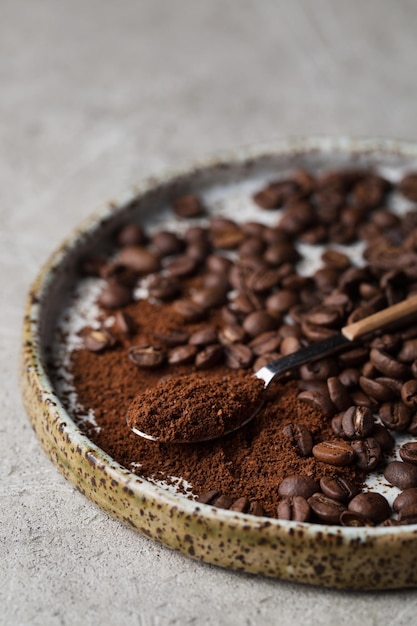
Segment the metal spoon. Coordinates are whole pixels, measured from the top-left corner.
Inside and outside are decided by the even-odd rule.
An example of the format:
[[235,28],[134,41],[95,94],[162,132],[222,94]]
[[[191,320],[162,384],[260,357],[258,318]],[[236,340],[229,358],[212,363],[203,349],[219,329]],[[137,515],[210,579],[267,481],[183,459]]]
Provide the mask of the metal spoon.
[[[334,334],[323,340],[311,344],[293,353],[273,361],[264,366],[254,373],[254,376],[264,382],[264,391],[268,388],[272,381],[290,372],[297,367],[308,362],[314,361],[347,348],[355,341],[364,336],[376,331],[381,330],[392,324],[405,320],[417,312],[417,295],[410,298],[342,328],[340,332]],[[262,399],[258,408],[249,415],[243,417],[242,422],[226,431],[221,432],[208,438],[200,438],[196,440],[184,439],[181,434],[170,442],[174,443],[195,443],[222,437],[241,428],[252,420],[259,412],[263,405]],[[152,441],[157,441],[161,439],[134,427],[130,428],[135,434]],[[214,381],[208,381],[208,385],[212,385]]]

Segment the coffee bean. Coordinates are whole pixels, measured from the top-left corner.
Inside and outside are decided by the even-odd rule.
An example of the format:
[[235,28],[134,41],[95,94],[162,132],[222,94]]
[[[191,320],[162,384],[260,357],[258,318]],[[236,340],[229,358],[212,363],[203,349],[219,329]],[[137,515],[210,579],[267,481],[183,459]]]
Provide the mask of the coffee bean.
[[327,379],[327,385],[330,398],[333,403],[338,411],[345,411],[351,406],[352,402],[349,394],[344,384],[340,380],[337,376],[332,376]]
[[208,254],[209,254],[211,250],[211,246],[209,240],[204,239],[193,242],[188,242],[186,246],[185,252],[186,256],[191,258],[199,265],[204,263]]
[[357,406],[367,407],[373,411],[377,409],[377,405],[376,401],[362,391],[362,390],[358,390],[351,393],[352,403]]
[[253,353],[257,356],[267,353],[274,352],[278,350],[281,344],[281,338],[277,332],[278,331],[266,331],[268,332],[262,333],[253,339],[249,344],[250,347]]
[[393,461],[387,465],[384,472],[384,476],[389,483],[403,490],[408,489],[413,487],[417,487],[417,466],[412,464],[400,461]]
[[409,200],[413,202],[417,201],[417,173],[410,173],[405,175],[398,185],[398,190]]
[[333,327],[338,325],[341,321],[340,315],[338,310],[333,308],[321,305],[314,307],[306,314],[306,321],[314,325],[329,327]]
[[100,256],[88,256],[80,260],[79,269],[82,276],[96,277],[100,276],[103,269],[107,264],[106,259]]
[[379,402],[385,402],[393,400],[397,397],[397,393],[393,389],[392,387],[387,385],[380,379],[372,379],[368,377],[362,376],[359,379],[359,384],[361,388],[365,393],[373,398]]
[[413,409],[417,409],[417,380],[413,379],[406,382],[402,385],[401,392],[401,398],[405,405]]
[[344,432],[342,426],[342,424],[344,412],[343,412],[334,416],[331,421],[331,426],[333,431],[336,436],[340,438],[344,438]]
[[230,220],[223,218],[211,218],[210,229],[211,241],[214,248],[229,250],[237,248],[244,240],[245,236],[239,225]]
[[377,467],[381,460],[381,450],[377,441],[373,437],[362,439],[350,442],[354,452],[356,466],[360,469],[371,471]]
[[208,271],[217,274],[227,275],[233,265],[231,260],[226,257],[222,256],[218,254],[212,254],[207,257],[206,262],[206,267]]
[[183,345],[171,349],[168,354],[168,363],[172,365],[181,365],[193,362],[195,357],[197,353],[197,347],[193,345]]
[[166,264],[165,270],[171,278],[172,277],[181,278],[191,276],[197,271],[198,266],[198,262],[190,256],[183,254],[175,257]]
[[245,319],[243,323],[243,328],[252,338],[262,333],[276,329],[277,323],[275,319],[264,310],[256,311],[249,314]]
[[217,332],[215,326],[204,326],[190,335],[189,340],[188,340],[191,345],[199,347],[217,343]]
[[234,501],[229,508],[229,510],[241,513],[247,513],[250,507],[250,502],[247,498],[243,496]]
[[221,345],[217,344],[213,344],[204,347],[196,356],[195,361],[195,365],[198,370],[208,369],[217,365],[222,361],[224,353]]
[[402,402],[391,402],[389,403],[384,403],[379,410],[379,417],[384,425],[391,430],[398,431],[403,431],[407,429],[411,421],[411,409],[403,404]]
[[250,503],[249,514],[257,516],[264,516],[265,512],[263,507],[261,503],[257,501],[254,501]]
[[123,307],[132,302],[133,298],[132,289],[123,285],[113,283],[111,284],[106,284],[103,288],[99,296],[98,301],[101,306],[106,309],[114,309]]
[[372,522],[377,524],[380,523],[389,517],[391,513],[390,507],[385,497],[378,493],[374,492],[362,492],[355,496],[348,504],[348,510],[364,516]]
[[151,239],[153,246],[157,251],[160,256],[165,256],[179,254],[184,248],[184,242],[179,236],[172,232],[163,230],[159,230],[153,235]]
[[297,337],[293,336],[288,336],[283,338],[281,343],[280,350],[283,356],[293,353],[297,351],[301,348],[301,342]]
[[334,500],[345,503],[352,499],[357,494],[358,490],[356,486],[349,480],[341,476],[334,477],[330,476],[323,476],[320,480],[320,486],[324,494]]
[[403,491],[396,497],[393,503],[393,508],[395,512],[399,512],[404,508],[408,507],[412,505],[417,505],[417,489],[415,486],[414,488],[410,488]]
[[313,438],[311,433],[305,425],[301,423],[290,423],[283,429],[283,433],[294,441],[297,446],[300,453],[303,457],[307,457],[311,455],[312,450],[313,446]]
[[128,356],[131,361],[140,368],[149,369],[155,369],[163,365],[166,359],[166,353],[162,349],[155,346],[147,345],[139,345],[133,346],[128,350]]
[[261,256],[265,248],[265,241],[261,235],[253,235],[244,240],[240,246],[239,245],[238,253],[241,258],[248,256]]
[[85,335],[84,340],[84,346],[88,351],[93,352],[101,352],[114,346],[117,342],[115,337],[106,329],[99,329],[95,330],[93,329]]
[[174,347],[179,345],[183,345],[187,343],[189,339],[189,333],[184,329],[173,329],[166,332],[159,332],[155,333],[156,337],[165,345],[168,347]]
[[287,497],[300,496],[307,499],[312,495],[320,490],[319,484],[313,479],[304,475],[291,475],[282,480],[278,488],[278,495],[282,497]]
[[350,388],[355,386],[359,383],[360,373],[358,369],[354,368],[347,368],[341,372],[338,377],[340,381],[346,388]]
[[128,223],[121,228],[118,233],[116,239],[118,246],[141,246],[146,243],[146,236],[143,227],[138,224],[132,223]]
[[277,515],[278,519],[289,520],[301,522],[305,522],[309,521],[310,515],[310,508],[306,499],[300,496],[293,496],[286,498],[279,503],[277,509]]
[[417,504],[412,504],[401,509],[398,515],[398,520],[403,524],[417,524]]
[[111,263],[106,263],[100,270],[100,276],[110,284],[115,284],[122,285],[129,288],[133,288],[136,284],[138,279],[138,273],[130,267],[119,263],[113,262]]
[[312,451],[315,458],[321,462],[337,466],[345,466],[352,463],[354,456],[353,448],[346,441],[323,441],[315,445]]
[[219,341],[224,345],[235,343],[243,343],[246,338],[246,333],[240,325],[236,324],[229,324],[224,326],[220,330],[218,334]]
[[411,363],[417,359],[417,339],[413,338],[403,342],[402,346],[397,356],[399,360],[407,363]]
[[325,392],[313,390],[309,390],[305,391],[302,391],[297,397],[298,400],[310,406],[316,410],[322,413],[325,417],[329,418],[333,416],[336,412],[336,408],[331,400],[327,390]]
[[205,317],[206,313],[205,308],[189,299],[185,298],[183,299],[179,299],[174,302],[173,307],[174,312],[183,318],[187,322],[191,322],[191,323],[199,321]]
[[351,406],[345,412],[342,419],[342,429],[345,436],[350,439],[354,439],[360,437],[367,437],[372,432],[374,425],[374,418],[371,410],[366,407],[355,406]]
[[148,292],[150,297],[158,300],[167,301],[172,300],[180,295],[181,291],[181,286],[174,278],[156,274],[151,277],[148,283]]
[[248,368],[251,364],[253,359],[253,354],[250,348],[246,345],[239,343],[234,343],[236,344],[231,344],[225,347],[225,352],[226,364],[229,368],[234,369]]
[[199,496],[197,502],[204,504],[211,504],[220,494],[220,492],[216,490],[210,490],[206,492],[205,492]]
[[202,285],[205,288],[213,288],[219,291],[226,293],[230,288],[230,284],[227,275],[225,275],[214,273],[208,273],[203,276],[203,280]]
[[255,292],[255,293],[260,294],[268,291],[278,285],[280,280],[280,276],[277,270],[266,267],[267,268],[262,267],[254,271],[250,274],[247,280],[247,287]]
[[362,514],[347,509],[341,513],[339,520],[341,525],[347,527],[363,527],[365,526],[370,527],[374,526],[374,523]]
[[392,450],[395,444],[395,440],[387,429],[381,424],[376,423],[373,428],[372,435],[373,439],[378,443],[380,447],[382,452],[388,452]]
[[190,299],[195,303],[206,309],[222,306],[227,301],[226,294],[224,289],[205,287],[207,288],[202,288],[195,291],[191,294]]
[[156,272],[160,269],[160,259],[155,253],[142,246],[136,245],[130,245],[123,248],[116,257],[116,261],[121,264],[131,268],[140,274],[144,275]]
[[130,337],[135,333],[137,329],[137,325],[135,321],[131,316],[126,313],[122,311],[116,311],[114,319],[113,330],[115,332],[125,336]]
[[279,314],[286,313],[289,309],[297,304],[299,300],[298,295],[295,291],[288,289],[282,289],[271,295],[266,299],[265,304],[267,311],[273,315],[277,313]]
[[321,493],[314,493],[307,501],[310,507],[319,520],[327,524],[338,524],[341,513],[345,510],[345,506],[340,502],[336,501]]
[[405,443],[401,446],[399,450],[399,454],[402,460],[405,462],[407,462],[417,466],[417,441],[411,441]]
[[256,358],[252,366],[253,371],[256,372],[263,367],[273,361],[283,356],[276,352],[274,353],[266,353]]
[[224,509],[229,509],[233,502],[232,498],[224,494],[219,494],[211,503],[211,505],[217,508]]
[[359,347],[352,349],[338,355],[338,360],[341,367],[346,368],[354,368],[360,366],[368,357],[368,352],[367,348],[363,347]]
[[300,367],[300,375],[303,380],[307,380],[316,379],[325,381],[329,378],[336,376],[339,370],[336,360],[330,357],[306,363]]
[[299,259],[299,254],[297,250],[293,244],[288,242],[281,242],[279,243],[271,243],[267,248],[264,253],[263,258],[270,266],[274,267],[278,267],[285,263],[296,263]]
[[388,377],[403,379],[409,375],[409,369],[407,366],[393,358],[387,353],[384,351],[373,348],[370,352],[370,359],[377,369]]
[[336,332],[335,330],[312,324],[305,320],[302,320],[301,323],[302,332],[307,339],[312,342],[320,341],[328,338],[334,335]]
[[259,206],[264,209],[269,210],[279,208],[282,204],[284,200],[285,196],[282,189],[283,189],[281,183],[272,183],[255,193],[253,197],[253,201]]
[[321,258],[324,264],[339,270],[343,270],[347,269],[350,265],[350,258],[345,254],[337,250],[333,249],[328,249],[322,254]]
[[185,218],[192,218],[199,217],[205,213],[204,208],[202,203],[200,199],[194,194],[187,194],[176,199],[173,203],[173,208],[174,212],[178,217]]

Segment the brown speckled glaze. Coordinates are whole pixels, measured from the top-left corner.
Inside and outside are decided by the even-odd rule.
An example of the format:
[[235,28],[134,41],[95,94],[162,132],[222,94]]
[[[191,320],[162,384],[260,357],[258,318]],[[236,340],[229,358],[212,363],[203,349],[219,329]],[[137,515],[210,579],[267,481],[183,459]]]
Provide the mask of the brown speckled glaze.
[[35,431],[45,451],[64,476],[84,494],[110,514],[137,531],[191,557],[224,567],[305,583],[341,588],[366,589],[386,589],[417,586],[417,526],[382,528],[345,528],[281,521],[230,512],[199,504],[168,492],[137,477],[115,462],[83,435],[64,409],[51,384],[43,359],[45,339],[56,315],[56,303],[69,276],[75,281],[76,261],[85,249],[149,203],[156,203],[174,193],[202,188],[216,180],[231,180],[257,168],[273,171],[298,165],[307,165],[311,157],[331,168],[337,161],[371,165],[376,162],[388,165],[410,163],[417,170],[417,145],[397,141],[312,138],[285,140],[274,145],[254,147],[222,156],[186,171],[148,181],[112,203],[87,221],[65,241],[41,271],[32,288],[27,302],[22,349],[21,376],[24,403]]

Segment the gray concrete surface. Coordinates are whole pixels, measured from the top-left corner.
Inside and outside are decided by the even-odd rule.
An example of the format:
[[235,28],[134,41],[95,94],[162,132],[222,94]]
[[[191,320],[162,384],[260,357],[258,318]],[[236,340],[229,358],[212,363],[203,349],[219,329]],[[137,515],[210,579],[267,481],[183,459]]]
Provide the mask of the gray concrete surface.
[[29,426],[20,398],[17,368],[24,295],[42,263],[72,227],[106,199],[145,176],[225,148],[292,135],[331,134],[376,135],[417,139],[417,4],[412,0],[314,0],[241,0],[172,0],[0,0],[0,282],[1,288],[0,369],[0,625],[89,625],[242,624],[349,624],[397,626],[416,623],[417,595],[413,590],[390,593],[348,593],[313,588],[237,574],[193,562],[138,535],[103,513],[65,482],[44,455]]

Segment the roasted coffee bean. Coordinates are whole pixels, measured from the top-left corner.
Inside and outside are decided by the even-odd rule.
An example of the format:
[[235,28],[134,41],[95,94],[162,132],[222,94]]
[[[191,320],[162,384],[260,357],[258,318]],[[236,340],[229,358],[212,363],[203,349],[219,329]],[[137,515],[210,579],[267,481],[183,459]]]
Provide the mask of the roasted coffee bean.
[[262,333],[276,329],[277,324],[276,319],[263,310],[255,311],[251,313],[244,319],[243,324],[243,328],[252,338]]
[[214,344],[203,347],[205,348],[196,355],[195,361],[195,365],[197,369],[201,370],[208,369],[217,365],[222,361],[224,354],[222,346],[218,344]]
[[131,361],[140,368],[149,369],[155,369],[163,365],[166,359],[166,355],[165,351],[158,347],[149,345],[139,345],[133,346],[128,350],[128,356]]
[[377,402],[361,390],[356,390],[351,393],[352,403],[357,406],[367,407],[373,411],[377,409]]
[[357,440],[351,442],[351,445],[354,451],[355,457],[355,463],[358,468],[368,471],[371,471],[377,467],[381,460],[381,450],[377,441],[371,437]]
[[229,508],[232,512],[233,511],[241,513],[247,513],[250,507],[250,502],[246,497],[242,496],[232,503]]
[[350,501],[348,505],[348,510],[364,516],[372,522],[377,524],[380,523],[391,516],[391,510],[388,502],[385,497],[378,493],[374,492],[361,492]]
[[207,288],[202,288],[195,291],[191,294],[190,298],[192,301],[205,309],[208,309],[218,307],[226,303],[227,299],[225,290],[224,289],[205,287]]
[[217,343],[217,332],[215,326],[204,326],[190,335],[189,340],[188,340],[191,345],[199,347]]
[[256,372],[264,366],[281,357],[282,355],[276,352],[274,353],[266,353],[258,357],[257,357],[252,366],[253,371]]
[[225,354],[226,364],[229,368],[234,369],[244,369],[250,367],[253,360],[253,354],[251,350],[247,345],[239,343],[234,343],[236,344],[231,344],[225,347]]
[[225,293],[230,289],[230,284],[227,275],[224,275],[216,273],[208,273],[203,276],[202,284],[203,288],[212,288],[216,289]]
[[391,430],[398,431],[403,431],[407,429],[411,421],[411,409],[403,404],[402,402],[383,403],[379,409],[379,417],[384,425]]
[[110,284],[117,284],[132,288],[136,285],[138,278],[138,273],[134,270],[123,264],[113,262],[111,263],[107,263],[100,269],[100,277],[107,281]]
[[224,326],[220,330],[218,334],[219,341],[224,345],[235,343],[243,343],[246,338],[246,333],[242,327],[236,324],[229,324]]
[[316,379],[325,381],[329,378],[333,377],[338,374],[339,369],[336,360],[331,357],[321,359],[304,364],[300,368],[300,375],[303,380],[309,380]]
[[345,352],[341,353],[338,357],[339,364],[344,368],[354,368],[359,366],[363,364],[367,360],[368,356],[368,349],[364,347],[357,347]]
[[365,526],[370,527],[374,526],[374,523],[362,514],[347,509],[341,513],[339,520],[341,525],[347,527],[363,527]]
[[233,264],[231,260],[226,257],[222,256],[218,254],[212,254],[207,257],[206,261],[206,265],[207,271],[212,273],[226,275],[228,274]]
[[373,428],[372,435],[373,439],[378,443],[380,447],[382,452],[388,452],[392,450],[395,444],[395,440],[387,429],[382,424],[376,423]]
[[379,402],[385,402],[393,400],[399,395],[393,390],[393,388],[383,383],[380,378],[373,379],[362,376],[359,379],[359,384],[361,388],[365,393],[373,398]]
[[401,361],[408,363],[414,362],[417,358],[417,339],[415,338],[404,341],[400,350],[397,355],[397,358]]
[[193,362],[195,357],[197,353],[197,347],[193,345],[183,345],[171,349],[168,354],[168,363],[171,365],[181,365]]
[[227,495],[223,494],[219,494],[211,503],[211,505],[217,508],[224,509],[229,509],[233,502],[232,498]]
[[252,340],[249,344],[250,347],[255,356],[259,356],[268,353],[274,352],[278,350],[281,344],[281,338],[277,332],[278,331],[269,331],[259,335]]
[[407,199],[413,202],[417,202],[417,173],[410,173],[405,175],[398,185],[398,191],[404,195]]
[[115,337],[106,329],[93,329],[84,336],[84,346],[88,351],[93,352],[103,352],[103,351],[113,347],[117,342]]
[[310,507],[319,520],[327,524],[338,524],[341,513],[346,509],[345,505],[338,501],[332,499],[321,493],[314,493],[307,501]]
[[302,331],[305,337],[310,341],[314,342],[323,340],[328,338],[335,334],[338,331],[310,323],[302,319],[301,324]]
[[143,275],[156,272],[160,269],[160,260],[158,255],[144,247],[136,245],[131,247],[131,245],[123,248],[118,254],[116,260],[118,263],[131,268],[140,274]]
[[100,276],[103,269],[107,264],[106,259],[100,256],[90,256],[81,259],[79,266],[79,270],[83,277],[84,276],[96,277]]
[[312,450],[313,446],[313,438],[311,433],[305,425],[301,423],[291,423],[283,428],[283,433],[294,441],[297,446],[300,453],[303,457],[307,457],[311,455]]
[[148,292],[150,297],[158,300],[167,301],[172,300],[179,296],[181,292],[181,286],[176,280],[171,277],[164,276],[157,274],[152,276],[148,283]]
[[262,267],[259,269],[257,269],[250,273],[247,280],[247,287],[253,291],[258,294],[266,292],[272,289],[278,285],[280,280],[280,276],[278,271],[272,268],[267,268]]
[[378,371],[373,364],[369,361],[365,362],[367,363],[364,363],[361,369],[362,376],[365,378],[372,379],[378,376]]
[[282,497],[289,497],[300,496],[307,499],[315,493],[320,491],[320,485],[313,479],[304,475],[291,475],[282,480],[278,488],[278,495]]
[[166,332],[159,332],[155,333],[158,340],[168,347],[174,347],[179,345],[183,345],[187,343],[189,339],[189,333],[184,329],[173,329]]
[[327,391],[325,392],[310,390],[306,390],[308,391],[303,391],[297,395],[298,400],[312,407],[316,410],[323,414],[325,417],[329,418],[333,417],[336,412],[336,408],[331,400],[329,395]]
[[407,427],[407,432],[414,436],[417,436],[417,413],[415,413],[412,417],[410,422]]
[[206,228],[199,226],[190,226],[185,230],[184,235],[184,240],[188,243],[194,243],[204,241],[208,241],[208,232]]
[[333,476],[323,476],[320,480],[320,486],[324,494],[334,500],[345,503],[352,499],[358,492],[357,487],[349,480],[341,476],[331,477]]
[[103,288],[99,296],[98,301],[101,306],[106,309],[115,309],[123,307],[132,302],[133,298],[132,289],[123,285],[113,283],[111,284],[106,284]]
[[283,338],[281,344],[280,351],[283,356],[297,352],[301,347],[301,342],[297,337],[293,336],[288,336]]
[[389,483],[403,490],[411,488],[417,487],[417,466],[406,462],[398,461],[393,461],[387,465],[384,472],[384,476]]
[[305,522],[309,521],[310,517],[310,508],[306,499],[300,496],[295,496],[291,497],[287,497],[278,504],[277,511],[277,515],[278,519]]
[[259,222],[255,221],[248,221],[241,224],[242,231],[248,236],[252,236],[256,237],[259,236],[263,237],[264,232],[266,228],[264,225]]
[[212,218],[210,222],[210,235],[213,246],[215,248],[227,250],[235,249],[245,240],[245,235],[242,231],[239,225],[232,221],[224,218]]
[[206,313],[206,309],[205,308],[189,299],[185,298],[176,300],[173,304],[173,308],[174,312],[183,318],[187,322],[193,323],[201,320],[205,317]]
[[329,327],[334,327],[339,325],[341,321],[340,313],[337,309],[325,306],[316,306],[307,313],[305,317],[306,321],[314,325]]
[[417,524],[417,504],[413,504],[403,508],[399,511],[398,518],[399,522],[403,524]]
[[154,247],[160,256],[165,256],[179,254],[184,248],[184,241],[176,234],[169,231],[161,230],[158,231],[152,236],[151,241]]
[[202,203],[200,199],[194,194],[187,194],[176,199],[173,203],[173,208],[174,212],[178,217],[185,218],[192,218],[199,217],[205,213],[204,208]]
[[238,251],[238,253],[241,258],[247,256],[258,256],[262,255],[266,245],[264,240],[261,235],[255,235],[249,237],[240,244]]
[[279,243],[273,243],[268,246],[264,253],[263,258],[270,266],[274,267],[278,267],[285,263],[296,263],[299,259],[299,254],[297,250],[293,244],[289,242],[281,242]]
[[208,240],[203,239],[198,241],[192,242],[187,244],[185,251],[186,256],[191,258],[200,265],[204,263],[207,257],[211,250],[211,245]]
[[395,499],[393,503],[393,508],[395,512],[400,512],[404,508],[411,506],[417,506],[417,487],[412,488],[406,489],[399,494]]
[[350,407],[352,403],[350,395],[345,387],[337,376],[332,376],[327,379],[327,386],[329,395],[331,400],[335,406],[338,411],[345,411]]
[[349,257],[345,254],[337,250],[333,249],[328,249],[322,254],[321,258],[324,264],[335,269],[339,270],[343,270],[347,269],[350,265],[350,261]]
[[114,318],[113,331],[122,335],[129,337],[135,333],[137,329],[137,325],[134,319],[128,314],[122,311],[116,311]]
[[253,197],[253,201],[259,206],[264,209],[269,210],[279,208],[285,200],[285,194],[283,191],[283,187],[281,183],[272,183],[255,193]]
[[402,460],[405,462],[407,462],[417,466],[417,441],[411,441],[405,443],[401,446],[399,450],[399,454]]
[[374,425],[374,417],[370,409],[366,407],[354,406],[350,406],[345,412],[342,419],[342,429],[344,434],[347,438],[352,439],[363,437],[367,437],[372,432]]
[[346,388],[350,388],[354,387],[359,383],[360,373],[359,369],[353,368],[347,368],[341,372],[338,377],[340,381]]
[[170,277],[181,278],[191,276],[197,271],[198,267],[198,263],[193,257],[183,254],[175,257],[170,260],[165,266],[165,270]]
[[339,271],[329,267],[324,267],[314,272],[313,277],[315,285],[318,290],[324,294],[329,294],[335,289],[337,285],[339,280],[340,273]]
[[417,409],[417,380],[413,379],[406,382],[402,385],[401,392],[401,398],[405,405],[413,409]]
[[404,379],[409,375],[409,368],[405,365],[390,356],[387,352],[373,348],[370,352],[370,359],[376,368],[386,376],[395,378]]
[[143,246],[146,242],[146,236],[143,227],[138,224],[132,223],[128,223],[120,229],[117,235],[116,239],[118,246]]
[[240,322],[240,316],[238,312],[237,311],[233,311],[227,306],[223,306],[220,311],[221,317],[222,322],[227,325],[238,325]]
[[340,438],[344,438],[344,434],[342,426],[342,424],[344,412],[343,412],[336,415],[332,418],[331,423],[332,429],[335,435]]
[[338,440],[336,441],[323,441],[315,445],[312,451],[315,458],[321,462],[337,466],[346,466],[352,463],[354,458],[354,451],[350,444],[344,441]]
[[281,314],[286,313],[289,309],[297,304],[299,300],[298,295],[296,292],[289,289],[282,289],[271,295],[266,299],[265,304],[267,311],[274,315],[275,313]]
[[206,492],[205,492],[199,496],[197,502],[204,504],[210,504],[220,495],[219,491],[215,490],[210,490]]

